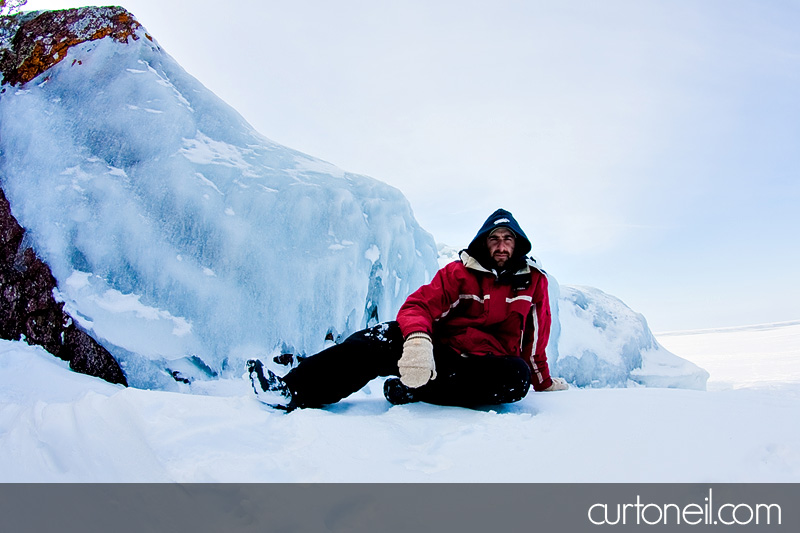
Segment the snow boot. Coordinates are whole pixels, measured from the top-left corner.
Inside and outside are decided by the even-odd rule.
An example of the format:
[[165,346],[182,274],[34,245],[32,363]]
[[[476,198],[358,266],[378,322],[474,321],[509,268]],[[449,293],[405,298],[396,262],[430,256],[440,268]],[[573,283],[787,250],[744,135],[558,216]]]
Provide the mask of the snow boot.
[[384,396],[392,405],[401,405],[411,403],[418,401],[415,397],[415,389],[408,387],[402,383],[399,378],[389,378],[384,383]]
[[293,399],[292,394],[285,382],[270,370],[266,368],[266,376],[261,360],[247,360],[247,370],[255,393],[259,401],[273,408],[286,411],[290,411],[294,409]]

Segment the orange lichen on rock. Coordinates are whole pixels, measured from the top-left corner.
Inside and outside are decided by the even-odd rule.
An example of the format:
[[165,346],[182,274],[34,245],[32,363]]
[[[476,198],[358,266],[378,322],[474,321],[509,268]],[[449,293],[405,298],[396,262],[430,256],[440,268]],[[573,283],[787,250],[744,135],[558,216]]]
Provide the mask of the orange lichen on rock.
[[141,26],[130,13],[119,7],[91,7],[43,12],[21,24],[7,46],[0,53],[0,69],[3,75],[3,83],[16,85],[28,82],[65,58],[70,48],[81,43],[109,37],[121,43],[127,43],[129,38],[138,39],[137,31]]

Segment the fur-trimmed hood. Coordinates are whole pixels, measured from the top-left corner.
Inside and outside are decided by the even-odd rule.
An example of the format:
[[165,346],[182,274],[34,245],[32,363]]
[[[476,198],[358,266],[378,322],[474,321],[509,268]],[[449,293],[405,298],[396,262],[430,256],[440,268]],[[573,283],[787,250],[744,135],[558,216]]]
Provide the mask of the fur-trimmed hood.
[[[477,259],[471,256],[467,250],[462,250],[459,255],[459,258],[466,268],[476,271],[486,273],[498,275],[496,271],[490,270],[482,265]],[[508,272],[508,275],[518,276],[521,275],[529,274],[534,270],[541,272],[543,274],[547,274],[535,258],[526,257],[520,266],[518,270],[512,272]]]

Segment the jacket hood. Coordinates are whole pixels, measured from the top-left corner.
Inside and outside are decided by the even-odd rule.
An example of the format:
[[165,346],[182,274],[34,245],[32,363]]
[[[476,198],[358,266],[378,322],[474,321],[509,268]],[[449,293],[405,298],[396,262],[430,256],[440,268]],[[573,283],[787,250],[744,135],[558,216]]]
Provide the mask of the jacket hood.
[[468,254],[485,266],[492,264],[491,258],[489,256],[486,240],[490,233],[495,229],[501,227],[507,228],[514,232],[516,236],[516,240],[513,254],[510,260],[511,266],[519,266],[525,263],[525,258],[532,248],[530,241],[511,213],[503,209],[498,209],[488,217],[480,229],[467,248]]

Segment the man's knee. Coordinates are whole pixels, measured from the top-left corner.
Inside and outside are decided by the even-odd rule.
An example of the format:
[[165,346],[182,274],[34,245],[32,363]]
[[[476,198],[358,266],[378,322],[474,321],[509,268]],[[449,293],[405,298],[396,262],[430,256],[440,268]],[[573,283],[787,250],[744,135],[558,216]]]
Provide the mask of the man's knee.
[[399,324],[395,321],[381,323],[366,329],[355,332],[344,340],[343,343],[364,343],[387,344],[395,344],[398,340],[402,342],[402,334],[400,330]]
[[506,365],[506,369],[503,373],[503,383],[501,396],[503,396],[502,403],[508,403],[518,401],[525,397],[530,388],[531,382],[531,371],[528,365],[523,359],[516,357],[506,357],[504,362]]
[[339,349],[350,354],[354,361],[371,368],[379,375],[397,375],[397,363],[402,353],[402,346],[403,342],[402,333],[397,322],[393,321],[378,324],[369,328],[356,332],[348,337],[339,345]]
[[509,360],[513,369],[513,372],[520,380],[530,384],[531,380],[531,371],[530,367],[522,358],[516,357],[510,357]]

